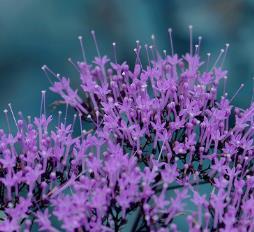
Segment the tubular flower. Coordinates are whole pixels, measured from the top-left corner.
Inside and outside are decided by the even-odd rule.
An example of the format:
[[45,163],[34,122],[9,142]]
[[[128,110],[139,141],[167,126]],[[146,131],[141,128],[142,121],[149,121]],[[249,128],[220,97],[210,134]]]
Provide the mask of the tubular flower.
[[[222,97],[218,97],[218,86],[222,79],[226,79],[227,71],[222,68],[229,45],[221,50],[214,64],[209,63],[210,59],[209,53],[206,61],[202,61],[199,53],[202,38],[198,37],[198,44],[193,47],[192,28],[190,25],[190,51],[181,57],[173,51],[172,30],[169,29],[171,52],[161,54],[157,49],[154,36],[152,36],[152,45],[143,47],[138,40],[134,50],[136,63],[132,69],[126,62],[118,63],[116,53],[116,44],[113,43],[114,58],[112,62],[107,56],[101,56],[94,30],[92,36],[98,54],[90,65],[86,60],[82,38],[79,38],[84,59],[76,64],[70,60],[80,74],[80,88],[72,89],[70,79],[55,73],[46,66],[42,68],[46,75],[52,75],[54,79],[50,90],[60,95],[66,106],[66,115],[62,121],[60,112],[57,126],[51,130],[54,118],[46,115],[45,91],[42,91],[41,113],[39,117],[25,119],[20,112],[17,119],[9,105],[10,111],[4,110],[8,126],[10,113],[16,126],[16,132],[0,130],[0,161],[1,167],[0,188],[1,209],[4,215],[0,224],[0,231],[10,231],[25,228],[28,232],[36,223],[43,231],[119,231],[125,227],[135,231],[178,231],[177,219],[178,215],[184,215],[190,231],[208,231],[212,230],[225,231],[254,231],[254,209],[253,205],[254,177],[253,163],[254,107],[253,102],[245,111],[232,106],[232,101],[243,87],[242,84],[230,100],[225,92]],[[73,121],[69,126],[66,119],[68,107],[74,108],[77,112],[74,117]],[[212,187],[212,191],[204,195],[199,193],[198,186],[202,184]],[[77,116],[79,120],[80,134],[75,133]],[[148,61],[143,61],[140,55],[144,49]],[[195,211],[189,211],[189,203],[194,203]],[[52,223],[52,217],[56,218],[59,223]],[[90,127],[89,131],[84,131],[85,126]]]

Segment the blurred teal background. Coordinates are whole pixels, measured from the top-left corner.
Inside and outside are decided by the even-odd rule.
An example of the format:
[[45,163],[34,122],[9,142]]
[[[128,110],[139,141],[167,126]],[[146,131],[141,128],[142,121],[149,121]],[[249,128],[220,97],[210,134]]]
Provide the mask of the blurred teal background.
[[[66,59],[71,56],[73,60],[81,60],[81,52],[77,38],[80,34],[84,37],[86,53],[90,61],[96,53],[94,45],[91,38],[90,31],[95,29],[101,53],[112,57],[112,42],[117,42],[117,50],[118,60],[122,61],[126,60],[133,63],[134,59],[133,49],[137,39],[144,43],[150,43],[150,35],[155,33],[158,46],[160,50],[169,49],[169,43],[167,29],[172,26],[175,51],[183,55],[189,48],[188,25],[192,24],[194,28],[194,37],[203,36],[202,53],[204,59],[207,52],[211,52],[215,61],[220,49],[227,43],[231,43],[225,66],[229,70],[228,77],[227,91],[231,97],[241,84],[245,82],[245,88],[239,94],[234,103],[244,108],[249,105],[252,93],[252,78],[254,74],[254,0],[190,0],[186,1],[172,0],[141,0],[137,1],[131,0],[77,0],[73,1],[63,0],[0,0],[0,112],[4,110],[10,101],[15,111],[21,110],[25,114],[35,116],[40,112],[40,90],[48,89],[49,84],[41,69],[42,65],[46,64],[56,72],[70,77],[74,85],[78,83],[78,74]],[[48,91],[47,96],[47,102],[51,103],[59,97]],[[6,128],[3,113],[0,113],[0,127]],[[200,192],[205,191],[206,186],[201,186]]]
[[[220,48],[226,43],[230,43],[230,48],[226,62],[226,66],[229,70],[227,90],[231,96],[242,82],[247,85],[234,102],[238,105],[244,107],[248,106],[251,98],[252,80],[254,73],[253,61],[254,57],[254,0],[239,1],[235,0],[197,0],[193,1],[163,0],[152,1],[146,0],[133,1],[109,0],[102,1],[96,0],[77,0],[73,1],[61,0],[45,0],[41,1],[31,0],[0,0],[0,108],[1,112],[10,101],[16,111],[22,110],[26,114],[35,115],[39,113],[40,91],[48,88],[49,84],[41,69],[42,64],[46,64],[55,71],[70,77],[78,84],[78,75],[73,68],[67,61],[68,56],[77,61],[81,59],[81,53],[77,36],[82,35],[85,41],[86,52],[90,60],[96,53],[94,46],[91,39],[90,30],[95,29],[101,52],[112,57],[112,42],[116,41],[118,57],[121,61],[127,60],[133,62],[133,49],[138,38],[142,43],[150,43],[150,36],[153,32],[156,36],[159,49],[169,49],[169,42],[167,34],[168,27],[173,27],[175,50],[182,54],[188,50],[188,25],[192,24],[194,28],[194,36],[203,36],[202,52],[205,59],[206,52],[211,52],[215,61]],[[51,102],[58,97],[48,92],[46,101]]]

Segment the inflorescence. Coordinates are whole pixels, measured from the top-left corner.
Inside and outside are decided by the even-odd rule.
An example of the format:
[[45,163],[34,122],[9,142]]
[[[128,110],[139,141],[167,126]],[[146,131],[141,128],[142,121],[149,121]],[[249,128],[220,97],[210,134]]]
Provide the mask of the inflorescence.
[[[152,36],[152,45],[142,47],[138,40],[134,50],[136,62],[133,70],[126,62],[118,63],[116,53],[116,43],[113,43],[114,58],[112,62],[107,56],[101,56],[94,30],[92,36],[98,53],[92,64],[87,63],[82,36],[78,37],[84,59],[76,64],[69,60],[79,72],[81,81],[79,92],[71,87],[70,79],[55,73],[45,65],[42,68],[52,85],[50,89],[61,96],[66,106],[76,110],[72,124],[68,124],[65,116],[59,112],[57,125],[52,130],[52,116],[46,116],[45,90],[42,94],[41,113],[38,118],[25,117],[21,114],[15,115],[10,104],[5,112],[8,129],[12,117],[16,127],[16,132],[0,130],[0,203],[2,215],[0,226],[0,231],[29,231],[37,225],[41,231],[119,231],[124,228],[128,228],[132,231],[179,231],[175,219],[183,214],[190,231],[254,231],[254,151],[253,146],[254,124],[254,104],[245,110],[233,106],[232,101],[243,86],[243,84],[232,98],[228,98],[226,91],[227,70],[222,69],[229,45],[222,49],[213,64],[209,52],[206,61],[201,61],[199,54],[202,38],[198,36],[198,43],[193,47],[192,28],[190,25],[190,51],[180,58],[174,51],[172,39],[172,30],[168,29],[171,48],[170,56],[165,50],[162,54],[157,49],[154,36]],[[200,194],[198,187],[205,184],[212,189],[205,195]],[[222,97],[218,97],[218,86],[222,79],[224,85]],[[75,124],[79,124],[80,133],[75,135],[74,130]],[[143,61],[140,57],[141,51],[146,54],[147,61]],[[189,201],[195,206],[189,210]],[[83,130],[88,124],[91,130]]]

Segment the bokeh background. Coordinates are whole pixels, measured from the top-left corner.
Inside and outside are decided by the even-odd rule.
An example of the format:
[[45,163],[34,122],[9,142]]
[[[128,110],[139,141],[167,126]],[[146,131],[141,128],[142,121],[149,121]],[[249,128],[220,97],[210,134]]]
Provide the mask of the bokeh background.
[[[229,71],[229,80],[227,86],[227,90],[231,96],[242,82],[247,85],[234,102],[241,107],[247,107],[250,102],[252,91],[252,76],[254,76],[254,0],[197,0],[193,1],[163,0],[150,1],[146,0],[77,0],[73,1],[63,0],[45,0],[41,1],[31,0],[0,0],[0,113],[11,102],[16,112],[20,110],[27,114],[35,115],[39,113],[40,103],[40,90],[48,89],[49,84],[41,69],[42,64],[46,64],[56,72],[70,77],[74,82],[78,83],[78,74],[66,59],[71,56],[73,60],[81,60],[81,52],[77,36],[82,35],[85,40],[86,53],[91,61],[96,52],[89,31],[95,29],[101,52],[112,57],[112,41],[117,43],[118,60],[133,62],[133,49],[138,38],[142,43],[151,43],[150,38],[151,34],[155,34],[159,49],[169,49],[169,43],[167,31],[168,27],[173,27],[175,50],[183,55],[188,50],[188,25],[193,24],[196,39],[200,34],[203,38],[202,51],[204,58],[207,52],[211,52],[214,60],[225,43],[230,43],[230,49],[226,61],[226,67]],[[48,91],[46,100],[51,103],[55,96]]]
[[[245,86],[233,103],[245,109],[250,103],[253,88],[252,79],[254,75],[254,0],[190,0],[186,1],[172,0],[158,0],[154,1],[144,0],[77,0],[73,1],[63,0],[21,0],[0,0],[0,127],[6,128],[3,111],[11,101],[15,112],[21,111],[25,114],[35,116],[40,112],[40,91],[50,87],[47,79],[41,69],[42,65],[46,64],[56,72],[70,77],[74,85],[78,83],[78,74],[66,59],[70,57],[74,60],[81,60],[81,51],[77,37],[80,35],[84,36],[86,53],[90,62],[96,53],[94,45],[91,38],[90,31],[95,29],[101,52],[113,58],[112,49],[112,41],[116,42],[118,60],[133,63],[135,40],[139,40],[143,43],[151,43],[150,38],[151,34],[155,34],[159,49],[169,49],[169,43],[167,29],[172,26],[175,51],[183,55],[189,48],[188,25],[193,24],[195,38],[203,36],[202,53],[204,59],[207,52],[211,52],[215,61],[220,49],[227,43],[231,43],[225,66],[229,70],[228,77],[227,91],[231,97],[242,82]],[[50,103],[59,97],[47,91],[47,102]],[[204,193],[208,191],[205,186],[199,190]],[[53,111],[49,106],[48,111]]]

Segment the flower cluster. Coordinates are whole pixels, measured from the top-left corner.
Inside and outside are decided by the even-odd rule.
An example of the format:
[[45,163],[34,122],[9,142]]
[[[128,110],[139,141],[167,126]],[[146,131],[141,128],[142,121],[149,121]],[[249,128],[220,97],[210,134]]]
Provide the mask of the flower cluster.
[[[79,37],[83,54],[83,61],[73,64],[80,74],[82,95],[71,87],[69,79],[53,72],[47,66],[43,66],[43,70],[55,78],[50,89],[62,97],[66,105],[74,108],[77,112],[71,125],[60,119],[55,129],[48,129],[53,117],[46,117],[45,109],[38,118],[27,120],[20,114],[17,120],[10,105],[11,113],[17,129],[16,133],[0,131],[0,183],[0,199],[1,209],[4,215],[0,224],[0,231],[18,231],[22,228],[28,231],[36,224],[43,231],[119,231],[126,226],[133,231],[179,231],[175,219],[180,215],[184,215],[190,231],[254,231],[254,201],[254,169],[253,165],[254,103],[246,111],[231,105],[233,98],[228,99],[226,92],[221,98],[217,98],[218,84],[223,79],[226,84],[227,72],[222,68],[229,45],[222,49],[214,64],[209,64],[210,53],[206,62],[201,61],[199,53],[201,41],[200,37],[194,50],[192,43],[192,30],[190,26],[190,52],[181,57],[174,53],[172,41],[172,29],[169,30],[171,49],[170,56],[164,52],[162,56],[157,49],[154,36],[152,36],[153,45],[144,47],[148,62],[141,61],[141,45],[138,40],[134,50],[136,61],[133,70],[126,62],[118,63],[116,58],[111,62],[109,58],[100,55],[94,31],[92,34],[98,54],[91,65],[85,59],[82,37]],[[212,186],[211,194],[204,195],[200,194],[197,187],[203,183]],[[80,133],[77,137],[73,134],[76,116],[80,121]],[[83,130],[83,123],[89,124],[92,129],[88,131]],[[190,201],[195,205],[195,211],[187,209]],[[7,109],[6,111],[7,123],[9,123]],[[114,52],[117,46],[113,43]],[[53,217],[57,223],[53,223]]]

